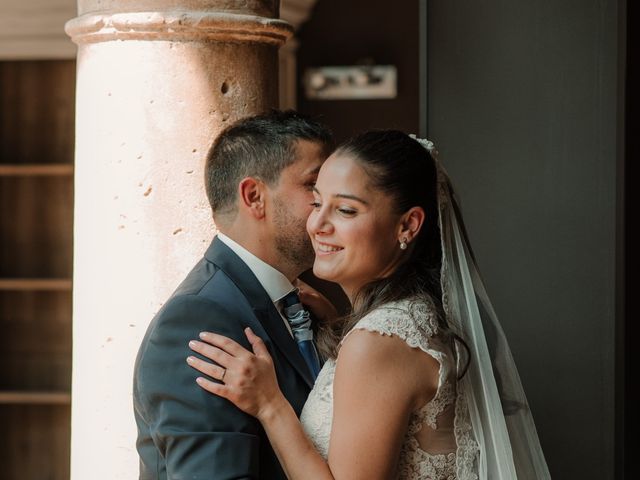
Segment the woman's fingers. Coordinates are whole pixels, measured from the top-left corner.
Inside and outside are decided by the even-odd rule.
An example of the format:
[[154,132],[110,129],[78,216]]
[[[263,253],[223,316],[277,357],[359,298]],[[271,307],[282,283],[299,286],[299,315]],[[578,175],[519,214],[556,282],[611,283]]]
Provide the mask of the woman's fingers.
[[206,375],[197,379],[198,385],[207,391],[220,396],[232,402],[239,408],[250,415],[257,416],[262,412],[267,412],[274,401],[279,402],[283,398],[279,388],[272,359],[264,342],[248,327],[245,334],[254,352],[241,347],[233,341],[226,342],[219,335],[207,334],[200,337],[210,343],[194,341],[190,342],[191,349],[220,364],[216,365],[191,355],[187,361],[192,367]]
[[253,332],[248,326],[245,330],[245,334],[251,345],[253,350],[254,354],[260,357],[268,356],[270,357],[268,350],[262,339]]
[[220,396],[224,398],[229,399],[229,389],[223,384],[216,383],[209,380],[203,377],[197,377],[196,381],[200,387],[213,394]]
[[217,363],[223,367],[228,368],[234,360],[234,357],[221,349],[203,342],[193,340],[189,342],[189,347],[194,351]]
[[298,290],[298,295],[301,301],[304,303],[304,299],[316,298],[322,295],[319,292],[308,284],[299,279],[295,279],[293,283]]
[[338,317],[338,312],[331,302],[326,297],[316,290],[300,281],[301,285],[298,294],[301,301],[318,319],[327,322],[329,322]]
[[199,335],[200,339],[205,342],[221,349],[235,357],[240,357],[245,356],[251,353],[243,347],[233,340],[225,336],[209,332],[201,332]]
[[187,359],[187,363],[192,367],[204,374],[208,376],[217,380],[224,381],[224,377],[226,373],[226,369],[224,367],[207,362],[200,359],[194,356],[189,356]]

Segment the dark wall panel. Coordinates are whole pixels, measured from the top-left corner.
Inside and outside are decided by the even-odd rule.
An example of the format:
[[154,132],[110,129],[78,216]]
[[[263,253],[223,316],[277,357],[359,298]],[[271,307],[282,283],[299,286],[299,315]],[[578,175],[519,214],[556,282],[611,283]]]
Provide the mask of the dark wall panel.
[[491,0],[480,2],[449,0],[428,3],[429,130],[459,190],[472,241],[497,310],[509,338],[530,402],[554,479],[613,479],[614,437],[614,377],[617,119],[618,51],[617,0],[518,1],[510,2]]

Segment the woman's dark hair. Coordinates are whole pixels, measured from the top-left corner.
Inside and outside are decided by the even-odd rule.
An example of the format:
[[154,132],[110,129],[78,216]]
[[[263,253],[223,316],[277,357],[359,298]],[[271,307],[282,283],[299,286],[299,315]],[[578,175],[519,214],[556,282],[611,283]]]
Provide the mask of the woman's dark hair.
[[[353,312],[332,326],[332,333],[319,332],[319,346],[325,354],[335,358],[339,345],[336,339],[343,338],[358,320],[373,310],[390,302],[406,299],[422,299],[431,302],[436,307],[440,331],[454,341],[464,342],[451,331],[442,309],[442,296],[440,280],[442,253],[438,215],[437,171],[434,159],[420,143],[403,132],[394,130],[382,130],[363,133],[349,140],[338,147],[335,154],[348,156],[354,159],[370,177],[373,187],[387,194],[393,203],[394,210],[400,215],[417,205],[425,211],[425,221],[419,233],[411,242],[403,260],[391,275],[371,282],[360,289],[353,300]],[[323,338],[328,338],[328,342],[322,342]]]

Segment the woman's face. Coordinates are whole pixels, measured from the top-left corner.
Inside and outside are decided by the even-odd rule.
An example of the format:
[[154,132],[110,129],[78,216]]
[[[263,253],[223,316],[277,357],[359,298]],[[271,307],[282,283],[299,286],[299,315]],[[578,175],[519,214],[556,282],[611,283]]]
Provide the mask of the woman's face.
[[396,268],[403,252],[399,247],[399,239],[401,232],[401,216],[393,211],[391,198],[386,194],[374,188],[368,175],[358,162],[348,155],[338,153],[329,157],[320,170],[314,192],[315,199],[314,208],[307,221],[307,228],[316,254],[313,270],[317,277],[339,283],[351,299],[357,290],[372,280],[387,276]]

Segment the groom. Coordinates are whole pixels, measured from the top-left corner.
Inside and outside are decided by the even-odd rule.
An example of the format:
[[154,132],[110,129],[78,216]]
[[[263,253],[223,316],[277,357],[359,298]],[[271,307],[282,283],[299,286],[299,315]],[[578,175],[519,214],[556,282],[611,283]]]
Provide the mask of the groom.
[[282,311],[281,299],[294,289],[291,282],[312,265],[314,255],[304,227],[313,201],[312,191],[319,169],[330,150],[331,136],[326,128],[293,112],[273,112],[242,120],[223,131],[216,140],[208,155],[205,174],[206,188],[218,234],[204,255],[151,322],[139,350],[134,373],[134,409],[138,432],[137,448],[140,458],[140,479],[285,479],[284,473],[259,422],[225,400],[204,391],[194,382],[199,373],[187,365],[186,358],[193,353],[187,345],[202,331],[212,331],[229,337],[250,349],[243,330],[248,326],[265,341],[272,355],[280,387],[298,415],[314,382]]

